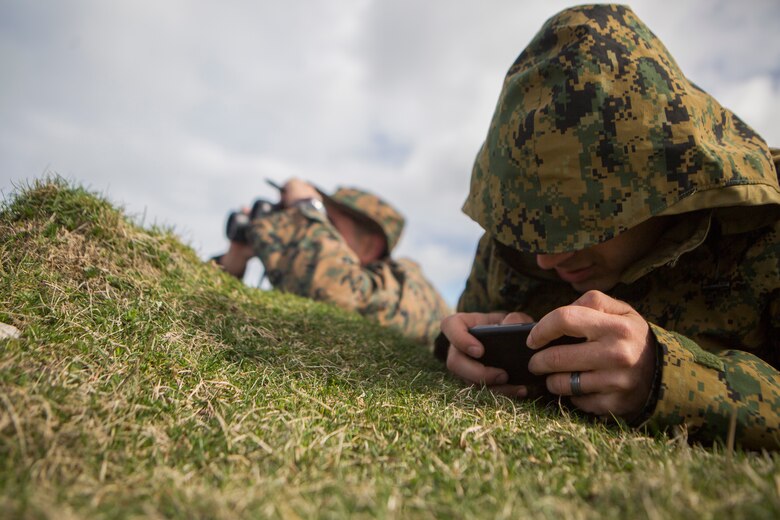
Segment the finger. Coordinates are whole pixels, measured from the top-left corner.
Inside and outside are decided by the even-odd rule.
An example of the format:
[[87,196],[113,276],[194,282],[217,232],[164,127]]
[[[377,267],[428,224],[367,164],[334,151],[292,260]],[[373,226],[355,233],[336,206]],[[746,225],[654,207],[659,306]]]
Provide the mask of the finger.
[[617,394],[589,394],[577,397],[572,396],[570,399],[573,405],[585,412],[599,416],[604,418],[621,417],[625,418],[634,416],[636,414],[627,409]]
[[568,345],[558,345],[546,348],[534,354],[529,361],[528,366],[529,371],[538,375],[578,371],[588,371],[611,368],[612,362],[610,354],[611,350],[602,344],[595,342],[587,342]]
[[[602,370],[610,375],[622,373],[626,370],[630,371],[645,357],[648,363],[652,362],[651,355],[644,349],[630,347],[627,342],[601,337],[596,340],[580,343],[556,345],[544,349],[534,354],[529,361],[528,367],[531,372],[538,375],[560,372],[587,371]],[[610,383],[616,385],[616,389],[624,389],[626,381],[610,381]]]
[[547,388],[552,393],[559,395],[578,397],[577,393],[574,388],[574,374],[579,372],[579,396],[594,395],[602,395],[604,402],[615,408],[615,402],[621,403],[626,401],[619,396],[624,396],[626,391],[631,385],[630,378],[623,372],[597,370],[595,371],[584,371],[560,372],[548,375],[546,379]]
[[604,404],[603,396],[599,394],[589,394],[577,397],[575,396],[570,397],[571,403],[577,408],[585,412],[599,416],[603,416],[609,413],[609,406]]
[[497,313],[459,313],[449,316],[442,321],[441,326],[441,330],[451,344],[461,351],[468,354],[472,357],[482,357],[484,349],[480,341],[468,332],[469,328],[479,325],[487,325],[500,324],[506,313],[495,312]]
[[527,345],[532,348],[539,348],[564,335],[576,338],[585,338],[589,340],[595,340],[607,334],[613,329],[619,325],[615,315],[606,313],[586,306],[569,305],[555,309],[543,317],[533,328],[528,336]]
[[489,385],[497,385],[505,384],[508,379],[508,375],[504,370],[494,367],[488,367],[463,353],[451,345],[449,349],[446,364],[449,371],[460,378],[468,382]]
[[[557,373],[549,375],[546,379],[547,390],[556,395],[567,396],[573,396],[577,397],[594,393],[597,393],[592,386],[594,379],[592,372],[567,372],[563,373]],[[575,374],[579,374],[579,391],[575,393],[573,386],[575,378]]]
[[499,394],[509,397],[521,399],[527,397],[528,391],[526,387],[521,385],[510,385],[503,384],[499,385],[492,385],[488,387],[490,391]]
[[635,312],[633,308],[627,303],[609,296],[599,291],[592,290],[585,293],[570,305],[587,307],[595,310],[609,314],[622,315]]
[[512,312],[507,314],[501,323],[504,324],[516,324],[531,323],[535,320],[526,313],[518,312]]

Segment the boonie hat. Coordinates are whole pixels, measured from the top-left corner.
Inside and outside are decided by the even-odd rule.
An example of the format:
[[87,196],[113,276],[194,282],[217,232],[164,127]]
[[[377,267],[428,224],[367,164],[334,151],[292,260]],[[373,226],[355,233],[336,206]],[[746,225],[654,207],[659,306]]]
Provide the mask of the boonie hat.
[[387,243],[387,253],[389,254],[399,241],[406,220],[397,210],[377,196],[359,189],[346,187],[339,187],[335,193],[328,195],[319,190],[326,204],[332,204],[360,219],[369,221],[377,226],[385,236]]

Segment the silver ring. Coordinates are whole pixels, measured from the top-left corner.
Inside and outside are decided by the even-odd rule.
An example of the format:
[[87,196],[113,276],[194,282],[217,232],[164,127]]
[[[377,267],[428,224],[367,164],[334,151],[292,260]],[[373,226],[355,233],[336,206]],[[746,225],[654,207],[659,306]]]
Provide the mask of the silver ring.
[[581,372],[572,372],[570,378],[571,390],[572,396],[579,396],[584,395],[581,386],[580,382],[580,378]]

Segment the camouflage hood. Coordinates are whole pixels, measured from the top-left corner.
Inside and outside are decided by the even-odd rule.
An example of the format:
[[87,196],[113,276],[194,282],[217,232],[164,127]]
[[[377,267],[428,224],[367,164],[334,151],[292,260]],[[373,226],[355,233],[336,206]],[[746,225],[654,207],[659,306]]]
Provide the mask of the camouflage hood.
[[721,222],[728,228],[742,231],[759,225],[757,214],[777,219],[780,197],[776,170],[766,143],[746,124],[685,78],[664,46],[627,6],[597,5],[570,8],[549,19],[507,73],[486,140],[479,151],[472,173],[470,192],[462,210],[500,242],[520,251],[556,253],[582,249],[609,239],[651,217],[683,213],[708,208],[723,208]]
[[385,237],[387,242],[387,253],[389,254],[399,241],[405,222],[403,216],[395,209],[377,196],[361,190],[353,188],[340,187],[333,195],[328,195],[319,190],[326,204],[333,204],[361,220],[367,220],[378,227]]

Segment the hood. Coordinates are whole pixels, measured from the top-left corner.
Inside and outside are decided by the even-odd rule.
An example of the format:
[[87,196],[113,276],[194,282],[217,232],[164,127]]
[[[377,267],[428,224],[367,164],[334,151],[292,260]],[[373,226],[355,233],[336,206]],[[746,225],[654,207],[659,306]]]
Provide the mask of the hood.
[[684,77],[666,48],[627,6],[593,5],[568,9],[549,19],[507,72],[486,140],[479,151],[472,173],[470,192],[462,210],[500,242],[515,249],[533,253],[557,253],[582,249],[607,240],[654,216],[722,208],[724,230],[744,231],[777,218],[780,211],[780,188],[769,147],[749,126]]

